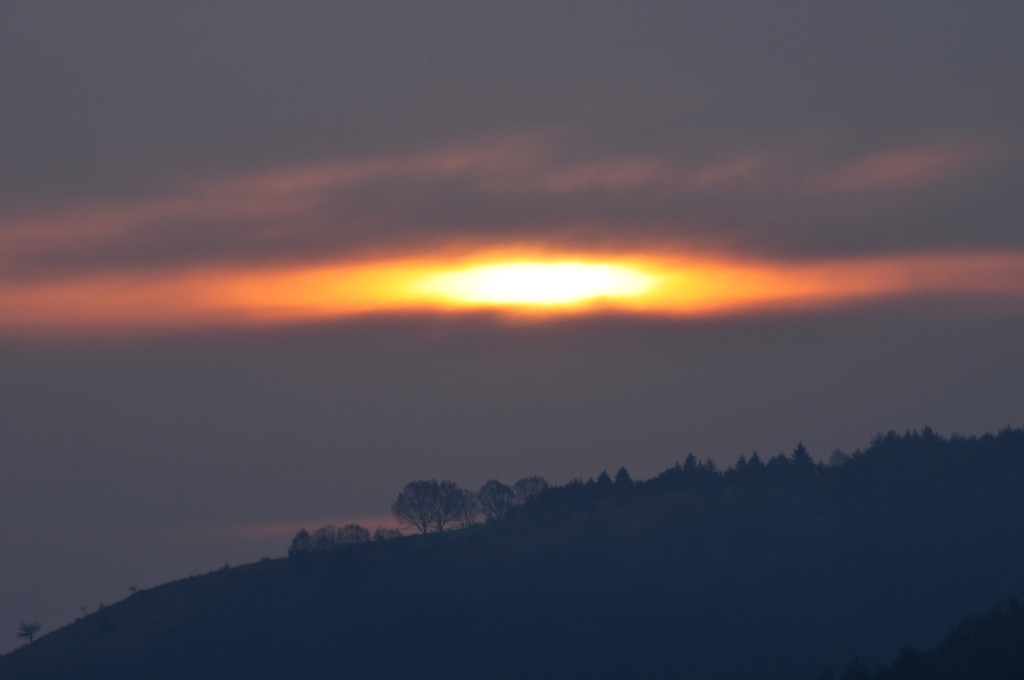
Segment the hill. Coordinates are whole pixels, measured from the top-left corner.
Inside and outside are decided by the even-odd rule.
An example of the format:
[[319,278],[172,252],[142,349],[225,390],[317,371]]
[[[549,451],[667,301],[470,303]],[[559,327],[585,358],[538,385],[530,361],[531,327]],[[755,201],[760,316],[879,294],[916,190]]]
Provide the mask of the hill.
[[[1024,609],[1015,598],[1010,598],[1007,602],[994,607],[986,613],[969,617],[958,625],[940,645],[923,652],[908,645],[893,663],[879,667],[872,673],[860,658],[852,660],[842,675],[842,680],[974,680],[980,678],[987,680],[1017,680],[1024,677]],[[826,668],[819,680],[835,680],[835,673]]]
[[895,657],[906,644],[931,645],[962,618],[1024,591],[1024,430],[1006,430],[994,436],[945,439],[928,431],[876,438],[867,450],[835,456],[831,465],[814,464],[803,448],[765,462],[745,459],[725,472],[692,459],[642,483],[623,475],[547,488],[505,520],[460,530],[348,545],[332,550],[227,569],[141,591],[0,658],[0,678],[275,678],[308,677],[407,678],[818,678],[823,667],[844,668],[856,655],[871,666]]

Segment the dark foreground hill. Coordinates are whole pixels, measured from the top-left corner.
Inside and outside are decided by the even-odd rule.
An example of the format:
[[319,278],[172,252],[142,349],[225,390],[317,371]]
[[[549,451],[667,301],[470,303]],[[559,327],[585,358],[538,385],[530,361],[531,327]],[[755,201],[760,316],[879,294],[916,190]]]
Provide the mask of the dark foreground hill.
[[[1024,677],[1024,610],[1015,597],[993,608],[984,614],[970,617],[957,626],[942,643],[931,649],[922,652],[908,645],[893,662],[871,671],[860,658],[853,659],[842,674],[841,680],[1016,680]],[[818,677],[822,680],[834,680],[836,676],[829,668]]]
[[0,678],[698,678],[815,679],[825,666],[844,668],[857,655],[871,666],[895,658],[906,644],[932,645],[964,617],[1024,591],[1024,430],[1006,430],[993,437],[943,439],[930,432],[878,438],[869,449],[826,466],[814,465],[800,446],[793,456],[744,463],[724,473],[692,460],[644,483],[631,483],[626,476],[547,489],[507,520],[458,531],[364,543],[197,576],[141,592],[0,658]]

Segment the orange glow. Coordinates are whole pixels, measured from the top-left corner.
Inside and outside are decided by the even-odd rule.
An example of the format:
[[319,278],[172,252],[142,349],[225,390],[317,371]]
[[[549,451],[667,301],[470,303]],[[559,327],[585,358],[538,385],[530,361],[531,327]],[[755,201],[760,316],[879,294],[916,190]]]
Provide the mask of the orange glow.
[[634,253],[627,256],[511,249],[450,256],[427,256],[297,267],[208,268],[166,273],[113,273],[68,280],[0,282],[0,333],[148,330],[246,324],[276,324],[348,318],[367,314],[448,313],[486,311],[538,318],[594,313],[617,313],[685,317],[832,307],[852,302],[920,295],[964,295],[1024,298],[1024,254],[954,253],[808,262],[779,262],[677,253]]

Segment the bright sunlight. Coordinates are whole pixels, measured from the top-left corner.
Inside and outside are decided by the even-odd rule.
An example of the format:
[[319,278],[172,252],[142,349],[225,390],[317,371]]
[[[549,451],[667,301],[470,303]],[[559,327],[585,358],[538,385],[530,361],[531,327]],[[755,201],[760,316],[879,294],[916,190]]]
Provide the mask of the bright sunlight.
[[479,265],[460,270],[440,273],[428,277],[420,284],[422,292],[460,303],[483,305],[565,306],[639,296],[649,291],[656,283],[655,277],[624,265],[570,261],[548,262],[528,261]]

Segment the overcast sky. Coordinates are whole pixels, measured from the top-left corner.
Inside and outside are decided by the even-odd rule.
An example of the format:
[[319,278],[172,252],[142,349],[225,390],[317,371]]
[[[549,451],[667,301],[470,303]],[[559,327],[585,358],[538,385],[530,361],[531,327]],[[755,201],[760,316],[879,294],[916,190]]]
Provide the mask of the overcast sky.
[[[13,646],[17,621],[38,619],[50,630],[129,591],[230,563],[283,555],[294,528],[336,520],[379,521],[407,480],[448,477],[466,486],[538,473],[557,483],[625,466],[637,477],[651,476],[691,452],[726,465],[754,450],[770,456],[804,441],[816,458],[865,445],[876,432],[931,427],[946,435],[1023,426],[1024,248],[1024,7],[1018,2],[845,3],[667,2],[230,3],[5,2],[0,13],[0,560],[0,651]],[[466,247],[500,248],[521,244],[605,253],[681,250],[800,265],[846,260],[1003,257],[1013,266],[968,275],[954,287],[793,310],[759,309],[698,319],[603,314],[510,321],[487,314],[425,312],[295,320],[254,326],[214,318],[165,328],[62,324],[75,309],[39,306],[23,291],[81,291],[95,281],[271,267],[300,268]]]

